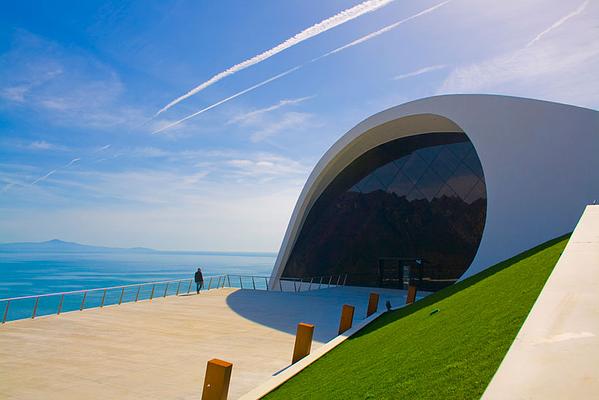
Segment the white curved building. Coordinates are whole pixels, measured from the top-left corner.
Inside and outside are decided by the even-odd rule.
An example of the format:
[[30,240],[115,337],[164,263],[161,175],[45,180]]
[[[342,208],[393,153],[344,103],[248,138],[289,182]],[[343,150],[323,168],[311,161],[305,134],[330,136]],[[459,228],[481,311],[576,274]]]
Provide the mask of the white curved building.
[[311,173],[294,209],[272,273],[271,288],[278,287],[280,277],[301,278],[348,274],[348,284],[372,286],[403,287],[408,280],[418,279],[423,290],[436,290],[543,242],[572,231],[585,206],[599,199],[599,111],[537,100],[491,95],[448,95],[422,99],[391,108],[367,118],[341,137],[324,155]]

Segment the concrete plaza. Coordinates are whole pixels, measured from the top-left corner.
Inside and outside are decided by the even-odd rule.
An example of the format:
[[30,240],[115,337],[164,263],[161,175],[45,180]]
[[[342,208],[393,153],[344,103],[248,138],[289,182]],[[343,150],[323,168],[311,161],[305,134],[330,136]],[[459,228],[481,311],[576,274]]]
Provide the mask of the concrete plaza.
[[[196,295],[174,296],[147,301],[66,313],[59,315],[9,322],[0,327],[0,397],[7,399],[198,399],[201,395],[206,363],[210,358],[218,358],[234,363],[229,397],[235,399],[265,381],[290,364],[296,326],[298,322],[315,323],[313,350],[336,336],[342,304],[356,305],[355,321],[364,318],[370,288],[339,287],[298,293],[273,292],[231,289],[218,289]],[[400,291],[376,289],[381,294],[380,307],[389,299],[395,307],[405,302],[405,293]]]

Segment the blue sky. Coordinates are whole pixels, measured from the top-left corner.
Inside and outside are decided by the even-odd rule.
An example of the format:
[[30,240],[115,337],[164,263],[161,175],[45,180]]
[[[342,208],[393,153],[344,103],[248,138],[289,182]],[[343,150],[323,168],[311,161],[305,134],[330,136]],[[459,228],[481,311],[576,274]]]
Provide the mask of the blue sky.
[[[0,15],[0,241],[34,241],[55,238],[110,246],[146,246],[162,249],[277,251],[290,215],[307,176],[322,154],[351,127],[375,112],[413,99],[445,93],[497,93],[545,99],[599,109],[599,1],[569,0],[483,1],[478,0],[422,1],[399,0],[261,1],[216,1],[10,2]],[[214,83],[173,105],[173,101],[215,76]],[[239,93],[296,67],[300,68],[245,93]],[[238,94],[239,95],[180,123],[183,118]]]

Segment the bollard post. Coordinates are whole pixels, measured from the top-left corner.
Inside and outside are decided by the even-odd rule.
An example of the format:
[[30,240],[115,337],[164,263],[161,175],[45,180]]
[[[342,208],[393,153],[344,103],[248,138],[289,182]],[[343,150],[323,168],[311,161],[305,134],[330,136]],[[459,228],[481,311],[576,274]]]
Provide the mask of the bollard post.
[[219,359],[213,359],[208,361],[205,376],[202,395],[202,400],[226,400],[228,396],[228,391],[233,364]]
[[346,331],[352,327],[353,318],[355,309],[353,306],[345,304],[346,305],[343,305],[338,334],[340,334],[339,335]]
[[416,286],[411,285],[408,287],[408,291],[406,299],[406,304],[411,304],[415,302],[417,290]]
[[297,326],[295,342],[292,360],[292,365],[298,361],[306,356],[310,354],[311,347],[314,329],[314,325],[310,324],[303,323],[299,323]]
[[379,295],[380,294],[372,292],[374,293],[370,293],[369,297],[369,301],[367,311],[367,317],[377,312],[378,309]]

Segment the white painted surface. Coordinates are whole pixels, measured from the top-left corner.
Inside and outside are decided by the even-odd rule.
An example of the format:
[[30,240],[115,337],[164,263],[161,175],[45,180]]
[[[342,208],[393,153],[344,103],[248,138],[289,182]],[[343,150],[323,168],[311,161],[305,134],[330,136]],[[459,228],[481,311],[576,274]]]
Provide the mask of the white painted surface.
[[576,223],[585,206],[599,198],[599,112],[578,107],[536,100],[494,95],[448,95],[422,99],[391,108],[364,120],[338,140],[323,156],[309,177],[296,205],[282,243],[272,274],[271,285],[276,286],[309,210],[321,193],[337,174],[363,153],[381,144],[398,138],[430,132],[465,132],[475,146],[484,171],[488,197],[486,225],[478,252],[465,277],[541,243],[573,230]]
[[483,396],[485,400],[522,399],[599,399],[599,206],[587,206],[564,252],[511,347]]

